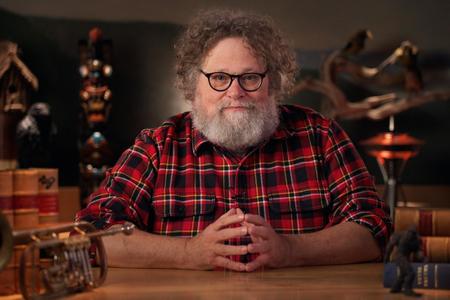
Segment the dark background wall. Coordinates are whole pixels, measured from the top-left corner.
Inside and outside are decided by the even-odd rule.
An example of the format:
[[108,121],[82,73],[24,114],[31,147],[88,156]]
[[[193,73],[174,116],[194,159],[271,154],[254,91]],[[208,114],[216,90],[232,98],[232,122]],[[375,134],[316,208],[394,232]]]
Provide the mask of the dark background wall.
[[[116,157],[129,146],[141,128],[156,126],[169,116],[189,108],[180,95],[173,87],[173,43],[182,25],[172,22],[169,17],[159,21],[114,20],[107,19],[104,14],[80,19],[63,16],[24,16],[0,9],[0,39],[7,39],[18,43],[23,53],[22,58],[40,80],[40,90],[32,96],[32,101],[44,101],[51,104],[59,131],[56,161],[61,171],[60,180],[62,185],[76,185],[78,181],[78,155],[77,142],[79,123],[79,97],[80,79],[78,73],[79,61],[77,43],[79,39],[86,38],[90,27],[101,26],[106,38],[113,39],[114,54],[112,83],[113,101],[108,138],[112,145]],[[376,42],[368,47],[368,51],[363,60],[374,64],[383,58],[404,39],[413,39],[422,49],[421,64],[427,74],[425,78],[429,88],[449,88],[450,50],[448,43],[448,28],[442,28],[442,19],[435,16],[437,10],[447,8],[446,1],[432,1],[428,4],[432,9],[428,13],[421,6],[414,9],[393,5],[392,9],[398,14],[400,20],[416,20],[417,24],[410,24],[417,31],[417,36],[404,23],[389,30],[383,19],[383,11],[378,9],[376,4],[368,5],[367,10],[360,9],[360,14],[367,14],[368,27],[375,26],[377,18],[383,31]],[[450,184],[450,143],[449,139],[450,123],[450,101],[431,103],[400,114],[396,118],[398,131],[405,131],[426,142],[418,156],[410,161],[405,171],[404,182],[414,184]],[[355,30],[355,22],[341,17],[337,26],[324,28],[318,17],[316,22],[311,21],[308,28],[293,28],[294,19],[282,25],[287,32],[302,32],[305,38],[299,43],[297,35],[294,43],[297,48],[299,62],[302,67],[301,76],[316,76],[322,59],[332,50],[342,45],[347,37]],[[365,120],[353,121],[340,121],[355,143],[387,129],[387,120],[377,122]],[[291,103],[296,103],[320,109],[322,100],[318,95],[303,93],[285,101]],[[374,92],[343,81],[350,99],[356,99]],[[381,183],[381,176],[374,161],[361,151],[371,171]],[[280,20],[281,11],[273,11],[273,15]],[[357,25],[364,24],[364,18],[359,15]],[[389,16],[390,23],[395,25],[394,16]],[[248,8],[249,1],[244,1],[244,8]],[[177,10],[173,13],[178,16],[181,11]],[[182,14],[181,20],[188,18]],[[435,3],[439,8],[432,8]],[[117,12],[117,8],[110,8]]]
[[78,163],[79,157],[77,145],[80,123],[79,119],[80,107],[79,91],[81,82],[78,70],[79,65],[78,40],[87,37],[88,30],[94,26],[102,27],[106,38],[112,39],[114,48],[113,75],[111,83],[113,94],[113,103],[107,135],[116,157],[133,142],[140,129],[157,125],[169,116],[178,112],[172,103],[178,98],[171,84],[173,59],[172,44],[180,26],[172,24],[154,23],[132,23],[122,24],[102,22],[70,21],[30,17],[25,18],[0,10],[0,39],[7,39],[18,43],[22,51],[22,59],[37,77],[40,85],[39,89],[32,97],[31,102],[41,101],[50,103],[58,130],[56,163],[60,168],[60,181],[62,185],[78,185]]

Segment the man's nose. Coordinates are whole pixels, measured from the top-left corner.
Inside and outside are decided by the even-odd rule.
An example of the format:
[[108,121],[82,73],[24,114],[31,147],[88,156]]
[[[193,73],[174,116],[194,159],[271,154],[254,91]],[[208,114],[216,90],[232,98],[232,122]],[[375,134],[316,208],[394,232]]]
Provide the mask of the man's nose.
[[237,78],[235,78],[232,82],[229,88],[228,87],[227,93],[228,95],[234,98],[239,98],[244,96],[246,92],[242,88],[239,83]]

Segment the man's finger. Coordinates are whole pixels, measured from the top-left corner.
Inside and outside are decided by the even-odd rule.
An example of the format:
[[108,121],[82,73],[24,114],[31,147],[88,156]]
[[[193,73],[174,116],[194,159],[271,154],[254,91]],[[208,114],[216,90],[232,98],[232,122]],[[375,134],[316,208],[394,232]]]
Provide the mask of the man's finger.
[[221,215],[218,219],[218,220],[227,216],[236,214],[236,209],[234,208],[232,208],[225,213]]
[[237,214],[241,214],[244,215],[244,212],[238,207],[237,209],[236,207],[236,212]]
[[[249,223],[245,221],[241,223],[241,225],[248,228],[248,232],[250,233],[250,228],[257,226],[258,225],[251,224],[253,223]],[[259,242],[263,240],[261,237],[254,235],[250,235],[252,242],[257,243],[255,242]]]
[[258,269],[258,268],[262,267],[268,263],[269,257],[268,255],[264,254],[257,256],[252,262],[246,264],[246,272],[251,272]]
[[221,256],[217,256],[214,260],[214,265],[217,267],[221,267],[223,268],[241,272],[244,271],[246,271],[246,265],[242,263],[233,261],[227,258]]
[[223,245],[217,245],[214,252],[218,255],[223,256],[240,255],[244,255],[248,253],[247,246],[224,245]]
[[245,221],[252,224],[263,226],[269,226],[265,219],[258,215],[250,214],[245,214]]
[[254,235],[250,235],[251,239],[252,242],[254,243],[258,243],[264,241],[264,239],[258,236]]
[[265,241],[261,241],[263,242],[259,242],[248,244],[247,247],[249,253],[265,253],[269,251],[270,250],[269,243]]
[[248,230],[245,226],[241,226],[239,227],[227,228],[219,230],[213,234],[215,234],[215,239],[218,241],[225,241],[234,238],[244,236],[248,234]]
[[253,226],[249,228],[248,227],[248,232],[252,238],[253,241],[253,237],[257,238],[268,239],[270,236],[272,232],[271,228],[260,226]]
[[254,226],[257,226],[251,223],[249,223],[245,221],[244,221],[240,224],[245,227],[250,228]]
[[213,229],[218,230],[219,230],[224,227],[226,227],[233,224],[237,224],[241,223],[244,219],[244,215],[232,214],[233,215],[228,215],[221,217],[215,221],[215,222],[210,225]]

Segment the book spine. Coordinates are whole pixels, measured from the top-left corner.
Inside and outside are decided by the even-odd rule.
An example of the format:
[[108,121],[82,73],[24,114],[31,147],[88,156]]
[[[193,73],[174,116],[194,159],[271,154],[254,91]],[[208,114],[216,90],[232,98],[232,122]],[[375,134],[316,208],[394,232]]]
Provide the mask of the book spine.
[[450,236],[450,209],[428,209],[406,208],[396,208],[395,216],[395,231],[403,231],[408,229],[412,225],[416,225],[418,233],[423,236]]
[[[40,253],[38,248],[35,248],[31,255],[27,256],[27,259],[25,263],[25,277],[25,285],[27,286],[27,290],[39,290],[41,285],[41,281],[40,276],[37,276],[40,268]],[[28,246],[26,245],[15,245],[14,248],[14,259],[15,281],[15,293],[20,293],[20,288],[19,283],[21,258],[23,253]]]
[[13,206],[13,170],[2,170],[0,173],[0,212],[5,215],[11,227],[12,227],[14,223]]
[[[415,279],[413,284],[413,288],[440,289],[450,289],[450,264],[442,263],[412,263],[413,268],[416,274]],[[400,273],[399,268],[393,263],[388,263],[384,265],[383,286],[387,288],[391,288],[397,279]]]
[[39,220],[40,224],[56,223],[59,221],[58,182],[58,169],[48,169],[38,168],[38,179],[39,183],[38,196]]
[[37,199],[38,191],[38,172],[34,169],[19,169],[14,171],[14,185],[13,198],[14,220],[14,229],[24,229],[37,227],[39,223]]
[[424,256],[426,256],[429,262],[433,262],[448,263],[450,262],[450,237],[434,237],[422,237],[422,247]]

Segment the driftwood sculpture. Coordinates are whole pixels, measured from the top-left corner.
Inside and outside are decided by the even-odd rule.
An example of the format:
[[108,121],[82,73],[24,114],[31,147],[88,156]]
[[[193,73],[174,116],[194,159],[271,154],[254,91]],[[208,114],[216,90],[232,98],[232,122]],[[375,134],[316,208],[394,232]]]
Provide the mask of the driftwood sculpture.
[[[373,37],[369,30],[362,30],[353,35],[344,48],[335,51],[326,58],[322,66],[320,79],[309,78],[299,81],[294,88],[294,94],[307,90],[322,94],[330,101],[332,108],[330,117],[344,119],[359,119],[365,117],[376,121],[420,105],[433,101],[450,99],[450,91],[424,91],[421,73],[417,63],[418,48],[408,41],[404,41],[391,55],[376,67],[371,68],[352,61],[353,57],[360,53],[364,48],[366,40]],[[376,81],[387,67],[397,63],[404,67],[404,80],[406,97],[395,93],[390,93],[368,97],[355,102],[349,101],[344,93],[336,83],[337,74],[342,73],[348,74],[357,81]]]

